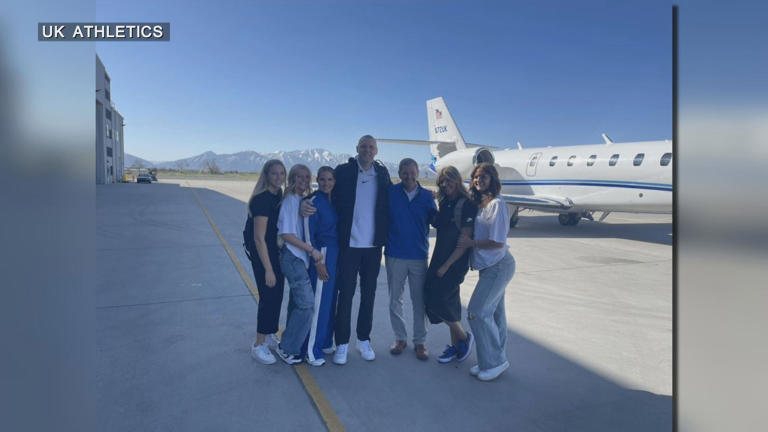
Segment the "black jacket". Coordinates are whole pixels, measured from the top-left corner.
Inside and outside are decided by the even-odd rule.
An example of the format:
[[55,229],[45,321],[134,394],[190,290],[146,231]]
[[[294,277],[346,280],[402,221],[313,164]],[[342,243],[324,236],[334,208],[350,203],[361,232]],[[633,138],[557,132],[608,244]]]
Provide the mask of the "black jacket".
[[[335,169],[335,176],[336,182],[333,191],[333,201],[338,214],[339,247],[349,247],[359,169],[358,161],[354,158],[350,158],[347,163],[340,164]],[[375,227],[374,246],[384,246],[386,241],[388,224],[388,188],[391,183],[390,176],[386,167],[380,161],[374,161],[373,164],[377,177],[378,188],[375,206],[375,216],[374,221]]]

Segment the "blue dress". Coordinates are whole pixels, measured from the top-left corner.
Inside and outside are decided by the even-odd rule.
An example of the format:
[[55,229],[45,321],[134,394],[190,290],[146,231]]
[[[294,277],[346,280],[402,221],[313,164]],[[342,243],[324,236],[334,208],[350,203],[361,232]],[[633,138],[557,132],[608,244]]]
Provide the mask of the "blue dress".
[[310,331],[302,351],[311,361],[323,357],[323,349],[333,347],[334,319],[337,299],[336,280],[338,252],[339,252],[337,227],[338,217],[335,207],[331,204],[328,194],[318,191],[309,198],[318,212],[305,219],[305,225],[309,231],[309,239],[312,245],[323,253],[327,270],[329,275],[329,280],[324,282],[319,279],[314,264],[309,266],[309,274],[315,295],[315,310]]

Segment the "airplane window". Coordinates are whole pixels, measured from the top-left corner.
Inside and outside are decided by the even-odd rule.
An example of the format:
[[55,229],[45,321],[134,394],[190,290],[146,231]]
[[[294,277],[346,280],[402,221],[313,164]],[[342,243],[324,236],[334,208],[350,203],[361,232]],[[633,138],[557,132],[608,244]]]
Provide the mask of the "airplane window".
[[644,158],[644,153],[638,153],[635,157],[633,163],[634,166],[640,166]]
[[573,166],[574,162],[574,161],[576,158],[576,156],[574,155],[570,157],[567,163],[568,166]]
[[534,167],[536,164],[538,157],[539,156],[535,156],[533,157],[532,157],[530,162],[529,165],[530,167]]
[[593,166],[596,160],[597,155],[592,155],[588,158],[587,165],[588,166]]
[[555,165],[558,158],[558,156],[553,156],[550,161],[549,164],[550,167],[556,166]]
[[670,162],[672,157],[672,153],[666,153],[661,157],[660,164],[662,166],[667,166]]
[[611,166],[615,166],[619,159],[619,154],[616,154],[612,155],[609,161],[609,165]]

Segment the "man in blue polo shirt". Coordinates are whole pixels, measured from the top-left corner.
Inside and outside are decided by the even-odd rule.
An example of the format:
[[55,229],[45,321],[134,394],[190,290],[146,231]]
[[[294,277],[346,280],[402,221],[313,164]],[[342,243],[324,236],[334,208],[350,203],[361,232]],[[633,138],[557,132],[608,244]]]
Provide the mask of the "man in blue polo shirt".
[[437,211],[432,193],[421,187],[417,180],[419,171],[417,162],[410,158],[404,158],[399,165],[399,175],[401,183],[389,186],[388,199],[389,224],[386,243],[385,256],[390,302],[390,318],[395,337],[395,342],[389,351],[394,355],[402,354],[407,345],[407,337],[406,326],[403,314],[403,297],[406,278],[408,279],[413,310],[413,342],[417,357],[422,360],[428,359],[428,351],[424,345],[426,337],[426,318],[424,302],[424,287],[427,271],[429,225]]

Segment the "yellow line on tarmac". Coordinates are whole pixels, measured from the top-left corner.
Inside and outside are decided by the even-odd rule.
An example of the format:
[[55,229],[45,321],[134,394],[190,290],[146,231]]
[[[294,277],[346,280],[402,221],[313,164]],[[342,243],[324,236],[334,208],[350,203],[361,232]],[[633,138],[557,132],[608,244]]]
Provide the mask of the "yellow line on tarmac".
[[257,288],[252,280],[245,270],[232,249],[228,244],[219,230],[205,207],[199,198],[195,190],[191,188],[188,182],[185,182],[190,189],[213,229],[226,251],[245,284],[258,303],[259,299],[259,296]]
[[[323,420],[327,428],[331,432],[342,432],[346,430],[319,386],[306,365],[302,363],[295,366],[294,369],[299,378]],[[186,182],[187,187],[189,187],[211,226],[221,242],[242,279],[257,302],[259,301],[258,291],[254,283],[243,267],[239,260],[232,249],[226,241],[216,225],[194,189]]]

